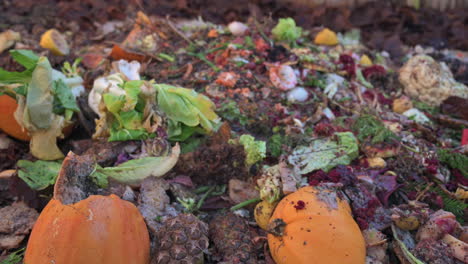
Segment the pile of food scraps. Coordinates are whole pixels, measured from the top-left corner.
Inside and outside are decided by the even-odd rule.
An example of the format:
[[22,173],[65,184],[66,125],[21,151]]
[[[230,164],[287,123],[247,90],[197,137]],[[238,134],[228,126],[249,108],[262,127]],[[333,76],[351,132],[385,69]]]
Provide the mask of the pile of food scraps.
[[401,46],[405,56],[393,57],[389,52],[370,49],[363,44],[359,28],[337,33],[325,26],[307,30],[297,25],[293,18],[235,21],[223,26],[200,19],[189,20],[147,15],[139,10],[130,17],[96,24],[98,34],[92,37],[65,27],[45,28],[28,35],[28,28],[9,29],[0,33],[0,221],[0,263],[142,263],[468,263],[467,203],[468,189],[468,88],[462,74],[468,64],[467,51]]

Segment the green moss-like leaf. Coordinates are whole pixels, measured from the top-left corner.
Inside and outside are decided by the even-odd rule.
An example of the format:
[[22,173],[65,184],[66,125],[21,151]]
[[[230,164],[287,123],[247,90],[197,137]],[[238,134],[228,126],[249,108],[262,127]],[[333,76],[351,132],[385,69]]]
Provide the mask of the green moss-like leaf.
[[465,178],[468,178],[468,158],[467,156],[460,153],[452,152],[446,149],[439,149],[437,152],[438,157],[441,162],[447,165],[451,168],[459,170]]
[[297,39],[301,36],[302,32],[302,28],[296,26],[294,19],[290,18],[280,18],[278,24],[273,28],[272,33],[274,39],[278,41],[282,41],[286,42],[290,44],[294,44]]
[[17,164],[19,169],[18,176],[24,181],[33,189],[38,190],[43,190],[49,186],[54,184],[58,174],[61,167],[61,162],[51,161],[44,161],[40,160],[33,162],[25,160],[20,160]]
[[239,139],[239,143],[243,145],[246,155],[246,165],[250,166],[262,160],[266,157],[266,142],[262,141],[259,141],[255,140],[255,138],[250,135],[242,135]]
[[367,114],[363,114],[356,120],[351,129],[358,134],[357,137],[361,142],[370,139],[372,144],[374,144],[398,138],[395,134],[385,127],[383,123],[375,117],[371,115]]

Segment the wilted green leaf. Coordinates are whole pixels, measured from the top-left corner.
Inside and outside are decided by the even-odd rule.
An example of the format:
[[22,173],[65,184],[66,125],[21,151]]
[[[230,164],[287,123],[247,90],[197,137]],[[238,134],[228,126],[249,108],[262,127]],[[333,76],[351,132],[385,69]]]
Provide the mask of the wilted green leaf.
[[39,56],[34,53],[33,51],[29,50],[11,50],[10,53],[14,60],[23,66],[27,69],[33,69],[36,65],[39,59]]
[[[97,185],[102,188],[107,188],[108,186],[108,179],[106,175],[98,170],[96,170],[89,176],[91,177],[93,182]],[[99,167],[97,168],[102,169],[102,167]]]
[[29,69],[22,72],[10,72],[0,68],[0,83],[8,84],[17,83],[26,83],[30,81],[32,75],[33,69]]
[[134,110],[130,110],[132,111],[124,112],[120,112],[120,119],[122,123],[122,126],[126,129],[141,129],[142,127],[142,116],[143,114]]
[[53,161],[44,161],[40,160],[33,162],[26,160],[19,160],[17,164],[19,169],[18,176],[24,181],[33,189],[38,190],[43,190],[49,186],[54,184],[58,174],[61,167],[61,162]]
[[26,83],[30,81],[32,76],[33,71],[39,59],[39,57],[30,50],[11,50],[10,53],[14,60],[26,68],[26,70],[22,72],[10,72],[0,68],[0,83],[10,84],[13,83]]
[[146,130],[142,129],[133,129],[115,128],[116,127],[110,129],[110,135],[108,139],[109,142],[113,141],[117,141],[138,140],[142,140],[154,137],[156,135],[152,134],[149,134]]
[[184,141],[191,137],[194,133],[204,134],[205,132],[202,128],[198,127],[191,127],[179,122],[175,122],[171,120],[168,120],[168,136],[169,140],[174,141]]
[[97,167],[96,172],[101,173],[108,177],[110,177],[122,183],[129,184],[136,184],[140,182],[144,179],[150,176],[160,177],[167,173],[171,169],[174,167],[178,159],[180,152],[180,148],[177,144],[176,146],[172,148],[172,152],[169,156],[155,157],[146,157],[138,159],[130,160],[119,165],[114,167],[98,168]]
[[161,88],[158,90],[158,94],[157,98],[158,102],[158,105],[161,109],[168,117],[174,121],[181,122],[189,126],[198,126],[199,122],[198,112],[193,105],[192,105],[183,97],[173,92],[175,87],[170,86],[166,85],[156,85]]
[[194,90],[180,87],[176,87],[165,84],[156,84],[155,86],[158,92],[157,101],[160,108],[167,116],[170,119],[174,122],[180,122],[188,126],[193,127],[200,125],[204,129],[209,132],[214,129],[214,124],[218,123],[218,117],[214,111],[215,105],[204,95],[196,93]]
[[25,84],[20,86],[19,86],[13,89],[16,94],[20,95],[25,96],[27,95],[28,85],[29,84]]
[[138,97],[141,91],[141,86],[144,82],[139,80],[135,80],[133,81],[129,81],[124,83],[124,89],[126,93],[125,102],[125,104],[123,108],[123,111],[133,110],[135,107],[138,101]]
[[53,82],[52,88],[52,92],[60,106],[64,109],[68,109],[77,112],[80,110],[76,102],[76,100],[70,88],[64,83],[62,79]]
[[109,93],[107,93],[103,95],[103,98],[105,105],[109,112],[113,113],[114,115],[118,115],[118,114],[125,103],[125,97],[124,95],[120,95],[120,96]]
[[338,165],[349,165],[353,159],[357,158],[359,150],[356,138],[351,132],[342,132],[340,133],[335,133],[336,138],[322,139],[313,140],[309,146],[300,146],[295,149],[288,159],[290,163],[294,165],[299,169],[299,173],[304,174],[321,169],[327,172]]

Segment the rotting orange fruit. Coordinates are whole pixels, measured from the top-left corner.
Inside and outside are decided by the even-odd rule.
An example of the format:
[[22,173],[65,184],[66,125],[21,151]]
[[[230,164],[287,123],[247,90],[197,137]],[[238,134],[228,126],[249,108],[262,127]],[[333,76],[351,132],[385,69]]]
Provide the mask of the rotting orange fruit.
[[52,263],[81,264],[150,264],[150,244],[148,230],[144,219],[137,207],[133,204],[120,198],[113,194],[108,196],[96,195],[99,191],[88,183],[89,175],[94,171],[95,163],[94,159],[87,155],[79,156],[70,151],[63,161],[54,186],[53,197],[42,211],[34,226],[28,241],[24,259],[24,264],[48,264]]
[[14,117],[14,113],[18,105],[17,106],[16,100],[11,97],[7,95],[0,95],[0,130],[4,131],[7,134],[17,139],[25,141],[29,141],[30,137],[27,131],[20,126]]
[[352,216],[350,207],[346,201],[340,198],[338,193],[328,188],[307,186],[283,198],[277,206],[270,220],[268,239],[271,255],[277,264],[316,264],[320,263],[333,264],[364,264],[366,255],[365,241],[359,228]]
[[24,263],[29,264],[64,263],[71,264],[126,264],[130,263],[139,264],[148,264],[150,260],[150,249],[149,234],[143,218],[138,209],[131,203],[112,194],[109,196],[93,195],[86,199],[73,204],[63,204],[60,200],[52,199],[44,209],[35,224],[26,248]]

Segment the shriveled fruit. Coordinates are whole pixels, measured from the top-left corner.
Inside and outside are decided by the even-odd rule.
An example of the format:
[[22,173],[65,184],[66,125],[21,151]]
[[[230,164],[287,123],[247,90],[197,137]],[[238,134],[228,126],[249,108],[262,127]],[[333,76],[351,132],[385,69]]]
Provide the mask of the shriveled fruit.
[[392,106],[392,110],[397,113],[402,114],[408,110],[413,108],[413,106],[412,102],[410,98],[406,96],[403,96],[394,100]]
[[51,29],[47,31],[41,36],[40,45],[42,47],[50,50],[53,54],[62,56],[67,55],[69,54],[70,50],[69,46],[66,40],[62,34],[55,29]]
[[214,217],[211,221],[209,226],[210,232],[210,238],[214,243],[216,251],[214,256],[216,256],[226,263],[245,263],[252,264],[257,263],[256,252],[253,243],[253,235],[246,221],[232,213],[225,214],[221,214]]
[[166,221],[156,234],[156,254],[151,263],[154,264],[168,264],[187,263],[200,264],[204,262],[203,252],[208,249],[209,242],[208,237],[208,226],[192,214],[181,214]]
[[401,217],[394,220],[395,223],[400,229],[405,230],[415,230],[419,227],[420,223],[418,218],[415,216],[410,215],[410,216],[405,217]]
[[0,95],[0,130],[4,131],[7,134],[17,139],[25,141],[29,141],[30,137],[27,131],[20,126],[14,117],[14,113],[18,105],[17,104],[15,99],[7,95]]
[[335,191],[322,187],[306,186],[283,198],[277,206],[270,220],[268,240],[271,254],[277,264],[287,264],[291,263],[298,264],[306,263],[310,264],[319,263],[335,263],[360,264],[365,263],[366,251],[363,235],[351,214],[351,210],[347,202],[341,199]]
[[260,228],[267,230],[268,225],[270,218],[273,213],[274,210],[277,203],[270,203],[267,201],[260,201],[256,206],[254,212],[254,216],[256,221]]

